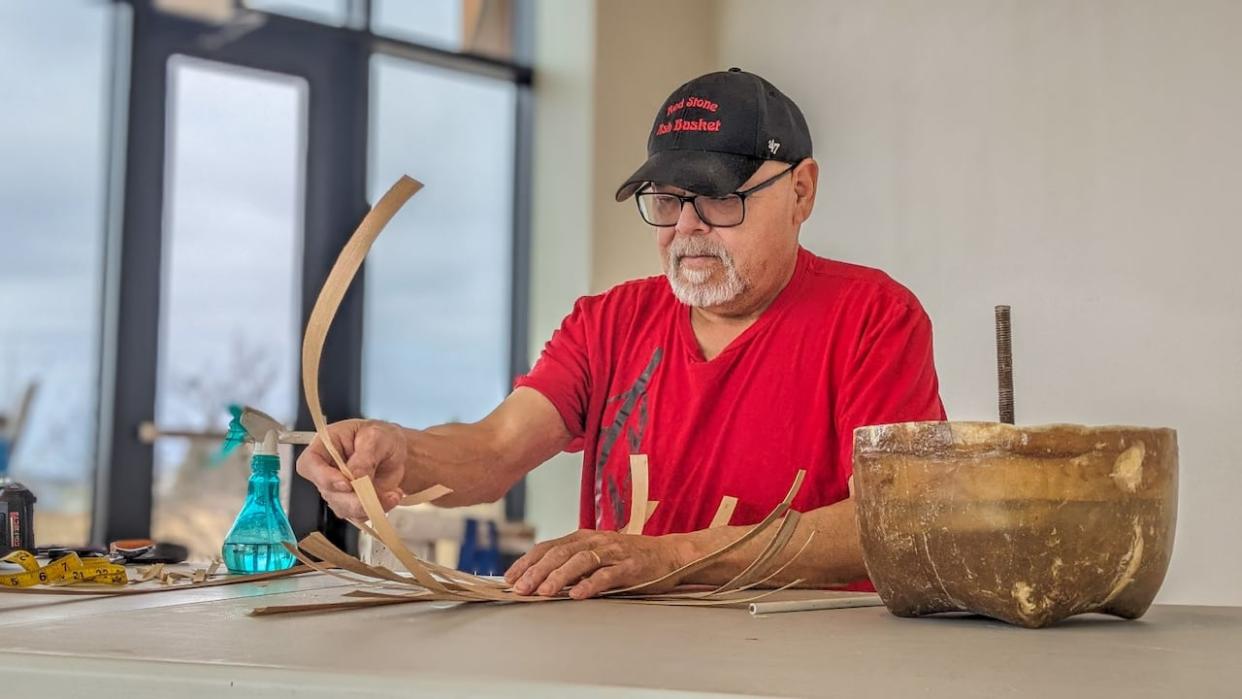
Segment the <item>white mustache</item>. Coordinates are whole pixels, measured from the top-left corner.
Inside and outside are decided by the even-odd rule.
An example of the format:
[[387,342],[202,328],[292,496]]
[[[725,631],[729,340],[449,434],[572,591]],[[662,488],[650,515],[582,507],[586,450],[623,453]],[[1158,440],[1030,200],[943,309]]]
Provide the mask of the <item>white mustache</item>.
[[732,265],[731,255],[719,244],[706,238],[697,237],[676,238],[669,244],[667,255],[675,268],[685,256],[712,256],[717,258],[726,265]]

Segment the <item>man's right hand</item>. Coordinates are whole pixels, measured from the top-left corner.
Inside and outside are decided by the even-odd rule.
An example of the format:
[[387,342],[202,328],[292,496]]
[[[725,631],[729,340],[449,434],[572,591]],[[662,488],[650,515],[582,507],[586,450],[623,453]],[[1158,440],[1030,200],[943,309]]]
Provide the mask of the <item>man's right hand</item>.
[[[327,431],[354,477],[370,476],[385,511],[395,507],[404,496],[401,486],[406,471],[407,449],[405,430],[394,423],[372,420],[346,420],[329,425]],[[360,521],[368,518],[346,475],[338,468],[320,438],[316,438],[298,458],[296,470],[299,474],[316,485],[321,495],[338,517]]]

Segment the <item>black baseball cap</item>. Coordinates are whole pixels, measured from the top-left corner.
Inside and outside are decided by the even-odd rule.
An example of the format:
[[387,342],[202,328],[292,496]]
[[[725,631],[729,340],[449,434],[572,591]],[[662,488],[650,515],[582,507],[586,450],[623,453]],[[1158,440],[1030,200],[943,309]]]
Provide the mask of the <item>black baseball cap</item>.
[[698,77],[680,86],[662,105],[653,124],[647,145],[648,159],[616,192],[616,201],[624,201],[647,182],[671,185],[699,194],[721,196],[737,190],[767,160],[795,163],[812,156],[812,142],[805,118],[795,103],[761,76],[735,68]]

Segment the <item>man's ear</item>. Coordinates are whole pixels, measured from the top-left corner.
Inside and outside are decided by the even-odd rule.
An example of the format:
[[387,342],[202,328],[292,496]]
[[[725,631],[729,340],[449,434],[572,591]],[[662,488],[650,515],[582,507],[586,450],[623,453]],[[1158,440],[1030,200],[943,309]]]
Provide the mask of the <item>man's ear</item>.
[[795,199],[794,222],[799,225],[808,219],[813,209],[816,195],[819,170],[818,163],[812,158],[807,158],[800,162],[792,171]]

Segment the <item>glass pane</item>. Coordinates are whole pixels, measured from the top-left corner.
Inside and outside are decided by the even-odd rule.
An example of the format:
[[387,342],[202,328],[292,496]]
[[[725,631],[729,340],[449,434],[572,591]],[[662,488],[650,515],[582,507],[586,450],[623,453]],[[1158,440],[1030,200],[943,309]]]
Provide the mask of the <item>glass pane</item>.
[[370,195],[373,201],[404,172],[427,185],[387,228],[368,259],[366,273],[363,385],[363,412],[368,416],[416,426],[481,419],[508,393],[509,381],[511,250],[516,86],[414,64],[384,56],[372,58],[371,78],[372,106]]
[[[300,282],[307,87],[304,79],[178,56],[169,61],[169,100],[166,165],[163,284],[156,410],[156,422],[164,429],[222,431],[228,423],[227,404],[249,403],[289,425],[296,415],[300,300]],[[166,438],[156,441],[153,536],[188,545],[196,557],[214,557],[245,496],[248,474],[248,450],[241,450],[223,463],[214,463],[219,439],[190,440]],[[288,487],[290,460],[285,458],[282,486]]]
[[311,21],[337,26],[343,26],[347,23],[348,11],[348,0],[244,0],[244,4],[251,9],[277,14],[281,14]]
[[11,462],[11,475],[30,489],[38,499],[34,529],[37,545],[83,545],[88,540],[94,472],[107,161],[105,134],[111,74],[111,22],[118,5],[93,2],[0,2],[0,94],[4,94],[0,118],[0,329],[0,413],[13,412],[29,384],[38,383],[37,394]]
[[372,31],[378,34],[385,34],[456,50],[460,49],[462,41],[462,0],[424,0],[420,2],[409,2],[405,0],[372,0]]
[[374,33],[458,51],[484,54],[504,58],[512,56],[513,4],[511,0],[420,0],[416,2],[405,0],[372,0],[371,28]]

